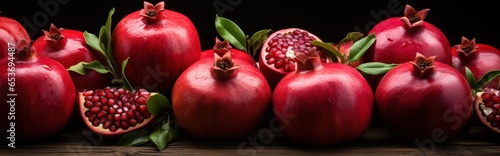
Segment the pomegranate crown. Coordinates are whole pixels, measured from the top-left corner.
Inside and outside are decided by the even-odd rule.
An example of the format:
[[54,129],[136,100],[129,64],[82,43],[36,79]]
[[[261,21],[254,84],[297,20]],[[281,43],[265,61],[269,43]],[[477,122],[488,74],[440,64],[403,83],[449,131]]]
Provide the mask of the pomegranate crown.
[[307,54],[301,53],[295,53],[295,59],[297,63],[297,69],[300,70],[311,70],[318,67],[321,67],[321,61],[320,59],[318,50],[316,46],[313,46],[308,52]]
[[218,55],[214,55],[214,62],[213,71],[216,77],[216,78],[225,79],[232,77],[237,69],[242,68],[238,65],[235,65],[234,62],[231,57],[231,52],[229,51],[227,51],[222,57]]
[[221,41],[216,37],[215,40],[215,44],[213,48],[213,51],[214,53],[220,55],[218,56],[223,56],[226,52],[231,51],[229,50],[233,48],[232,47],[227,40]]
[[419,74],[423,76],[429,74],[427,73],[431,72],[434,67],[434,61],[436,56],[431,56],[427,58],[422,54],[417,52],[416,56],[415,61],[414,61],[409,62],[412,63],[414,65],[415,69],[419,71]]
[[408,5],[406,5],[404,12],[404,16],[399,19],[403,22],[410,28],[421,26],[424,24],[424,20],[430,10],[431,9],[425,8],[427,9],[423,9],[417,12],[412,6]]
[[51,42],[57,42],[65,37],[61,32],[65,29],[63,28],[58,28],[52,23],[51,23],[49,31],[43,30],[42,30],[44,34],[45,35],[44,40]]
[[15,55],[17,59],[22,60],[29,60],[35,57],[36,57],[36,49],[34,49],[33,45],[32,47],[33,41],[28,41],[24,39],[21,39],[18,43],[16,47],[16,51]]
[[146,1],[144,1],[144,8],[140,11],[140,15],[144,17],[147,21],[156,21],[158,18],[158,14],[162,12],[163,11],[165,11],[164,6],[164,2],[162,1],[154,5]]
[[466,37],[462,36],[461,44],[460,45],[456,45],[455,47],[457,51],[458,52],[464,54],[466,56],[467,56],[476,52],[479,47],[479,46],[476,45],[475,37],[471,40],[467,39]]

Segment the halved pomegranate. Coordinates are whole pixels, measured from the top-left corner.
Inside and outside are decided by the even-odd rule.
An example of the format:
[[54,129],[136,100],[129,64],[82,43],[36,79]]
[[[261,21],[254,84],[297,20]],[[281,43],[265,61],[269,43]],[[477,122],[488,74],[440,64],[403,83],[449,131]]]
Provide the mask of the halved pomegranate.
[[[273,90],[280,80],[287,74],[291,72],[296,71],[295,53],[303,53],[307,55],[309,51],[313,46],[310,42],[316,40],[321,41],[321,39],[315,35],[305,30],[298,28],[287,28],[276,31],[269,36],[264,43],[261,49],[259,60],[259,68],[266,78],[268,82]],[[318,51],[320,56],[321,62],[325,63],[330,62],[327,56],[322,49]]]
[[147,107],[147,102],[150,97],[156,93],[149,92],[144,89],[140,89],[133,92],[130,92],[123,88],[115,88],[107,87],[103,89],[90,90],[82,92],[79,92],[79,108],[81,116],[88,127],[95,133],[108,137],[117,137],[129,132],[139,129],[149,124],[156,116],[150,113]]
[[493,131],[500,134],[500,90],[495,89],[486,87],[481,92],[477,92],[476,95],[474,102],[474,108],[476,112],[476,114],[479,119],[483,124],[484,125]]

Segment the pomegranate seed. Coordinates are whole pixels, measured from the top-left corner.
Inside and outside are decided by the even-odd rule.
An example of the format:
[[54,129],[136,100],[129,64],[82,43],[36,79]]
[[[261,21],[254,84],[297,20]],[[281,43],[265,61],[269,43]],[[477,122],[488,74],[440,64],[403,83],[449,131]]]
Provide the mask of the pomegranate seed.
[[146,117],[146,119],[151,117],[151,113],[147,112],[145,112],[142,114],[145,119]]
[[493,108],[497,110],[500,109],[500,103],[496,103],[498,104],[494,104],[493,107]]
[[130,107],[132,111],[136,111],[137,110],[137,106],[135,105],[131,105]]
[[121,117],[120,118],[120,114],[114,114],[114,121],[120,121]]
[[498,111],[496,110],[491,110],[493,111],[489,114],[497,115],[498,113]]
[[486,103],[485,102],[485,106],[489,108],[492,108],[493,107],[493,103],[494,102],[490,101]]
[[125,107],[131,107],[131,104],[128,102],[123,105]]
[[103,124],[103,128],[106,129],[110,128],[111,126],[111,122],[110,121],[106,121],[106,122],[107,123]]
[[139,105],[139,108],[140,112],[148,112],[147,106],[145,105]]
[[100,96],[100,102],[102,103],[106,103],[107,101],[107,100],[104,96]]
[[98,107],[92,107],[90,110],[92,114],[96,114],[100,112],[102,110]]
[[125,130],[129,128],[129,124],[128,123],[124,121],[125,122],[121,122],[121,128]]
[[86,112],[84,113],[86,117],[89,117],[93,114],[89,111],[91,110],[86,110],[88,111],[84,111]]
[[123,109],[122,108],[118,108],[116,111],[117,114],[121,114],[123,111]]
[[498,122],[500,122],[500,115],[496,115],[495,117],[495,121]]
[[269,64],[274,64],[275,60],[274,58],[270,58],[269,61],[268,59],[266,63]]
[[114,124],[114,126],[118,127],[117,128],[121,127],[121,123],[118,121],[117,120]]
[[[99,102],[99,97],[97,96],[93,96],[91,100],[91,101],[95,103],[95,102]],[[90,100],[89,99],[89,101],[90,101]]]
[[116,91],[116,89],[114,88],[110,88],[108,92],[108,93],[112,93]]
[[85,101],[91,101],[93,96],[87,96],[83,99],[85,99]]
[[109,109],[109,107],[107,106],[102,106],[102,110],[104,111],[108,111]]
[[106,95],[107,99],[111,99],[114,98],[113,94],[108,94]]
[[94,107],[101,107],[102,105],[102,103],[100,102],[95,102],[94,105]]
[[140,116],[136,116],[137,122],[138,123],[142,123],[144,121],[144,117]]
[[283,61],[282,60],[278,60],[274,65],[275,68],[280,69],[283,67]]
[[491,114],[486,117],[486,118],[488,122],[494,122],[495,118],[495,117],[496,116]]
[[121,119],[120,121],[126,121],[128,120],[128,117],[126,113],[122,113],[120,116],[120,120]]
[[124,104],[120,101],[118,101],[116,105],[119,107],[122,107],[123,105]]
[[146,105],[147,103],[147,101],[143,98],[141,98],[143,97],[136,99],[138,104],[142,105]]
[[108,129],[112,132],[118,131],[117,130],[117,129],[115,125],[110,125],[112,126]]
[[96,127],[99,126],[100,122],[101,121],[95,120],[92,122],[92,125]]
[[117,111],[113,108],[109,108],[108,112],[111,114],[115,114],[116,112]]
[[119,98],[120,97],[120,93],[118,92],[113,92],[113,97],[115,98]]
[[114,117],[114,114],[109,114],[107,117],[108,122],[109,121],[113,121]]
[[137,125],[137,121],[134,119],[132,119],[129,121],[129,125],[132,126],[132,127]]
[[492,99],[493,102],[496,103],[500,103],[500,96],[494,96]]
[[107,103],[108,107],[110,105],[114,105],[115,104],[115,100],[113,99],[108,99]]
[[92,96],[94,92],[92,91],[94,90],[88,90],[90,91],[86,91],[81,94],[86,97],[88,96]]
[[96,117],[96,115],[91,115],[89,118],[89,122],[91,122],[95,121]]
[[93,105],[92,102],[88,101],[87,101],[84,103],[84,107],[87,108],[93,107],[91,106]]
[[100,120],[100,124],[105,124],[107,122],[106,118],[101,118]]
[[96,116],[99,118],[103,118],[106,119],[104,117],[108,116],[106,115],[108,114],[104,111],[103,111],[99,112],[100,113]]
[[126,92],[126,90],[122,88],[120,88],[116,90],[121,94],[127,93]]

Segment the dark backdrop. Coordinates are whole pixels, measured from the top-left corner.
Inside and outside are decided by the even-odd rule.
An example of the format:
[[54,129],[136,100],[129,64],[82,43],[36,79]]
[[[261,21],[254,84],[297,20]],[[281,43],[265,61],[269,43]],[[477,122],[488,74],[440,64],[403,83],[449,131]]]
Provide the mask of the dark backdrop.
[[[487,43],[500,48],[500,43],[497,39],[500,34],[498,21],[500,13],[496,10],[492,1],[481,0],[458,2],[442,2],[426,0],[413,1],[403,0],[387,0],[365,1],[354,0],[340,1],[317,1],[311,0],[305,1],[265,0],[165,0],[166,8],[180,12],[191,18],[198,30],[201,40],[203,49],[208,49],[212,47],[214,38],[217,34],[214,25],[215,14],[228,18],[236,22],[248,35],[262,29],[271,29],[276,30],[288,27],[299,27],[308,30],[328,42],[335,42],[340,40],[347,32],[354,31],[366,32],[374,23],[386,18],[403,15],[402,8],[408,3],[418,10],[425,8],[431,9],[426,19],[441,29],[448,37],[451,44],[459,44],[461,36],[476,38],[477,42]],[[24,24],[34,24],[29,31],[33,36],[38,37],[42,34],[40,30],[49,28],[50,23],[54,23],[56,26],[70,29],[86,30],[97,34],[100,28],[104,23],[109,10],[115,6],[116,11],[113,17],[113,26],[127,14],[142,8],[143,1],[133,0],[129,1],[117,0],[89,0],[85,1],[69,0],[40,0],[36,1],[3,1],[0,6],[1,16],[8,16],[18,20]],[[154,0],[149,0],[154,4],[160,1]]]

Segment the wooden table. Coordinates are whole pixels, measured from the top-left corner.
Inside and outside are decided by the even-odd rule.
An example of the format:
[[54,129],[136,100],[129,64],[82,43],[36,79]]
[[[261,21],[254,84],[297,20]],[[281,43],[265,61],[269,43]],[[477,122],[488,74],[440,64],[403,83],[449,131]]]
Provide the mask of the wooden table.
[[[478,124],[471,124],[469,128],[458,137],[453,139],[448,139],[445,143],[437,144],[436,141],[428,140],[427,144],[421,146],[417,143],[413,141],[404,141],[392,135],[379,124],[373,122],[371,127],[367,131],[364,136],[355,142],[339,145],[319,148],[317,147],[307,147],[289,143],[284,136],[278,132],[272,133],[263,140],[258,139],[259,130],[263,134],[265,127],[261,127],[251,136],[257,139],[252,146],[248,138],[240,140],[226,141],[207,141],[197,140],[189,137],[175,140],[168,145],[166,149],[158,151],[153,143],[150,142],[141,146],[114,146],[115,142],[99,138],[83,128],[76,128],[68,130],[49,140],[22,145],[17,145],[16,149],[11,149],[1,148],[0,155],[32,155],[36,154],[51,155],[164,155],[500,155],[500,135],[492,133],[490,130]],[[246,142],[246,146],[239,146],[245,144]],[[307,135],[306,130],[304,135]]]

